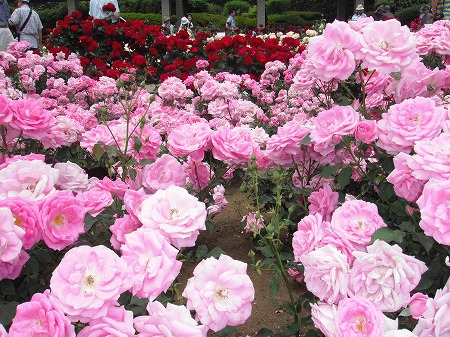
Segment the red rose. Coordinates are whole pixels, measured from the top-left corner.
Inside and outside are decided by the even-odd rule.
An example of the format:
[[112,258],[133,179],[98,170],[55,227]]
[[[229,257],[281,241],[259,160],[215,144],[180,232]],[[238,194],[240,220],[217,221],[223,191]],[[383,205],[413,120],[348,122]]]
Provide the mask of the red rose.
[[79,26],[74,24],[75,25],[71,25],[70,28],[72,32],[77,32],[79,30]]
[[102,11],[107,12],[115,12],[116,10],[116,8],[114,4],[110,3],[107,4],[103,6],[102,7]]
[[146,60],[144,56],[136,53],[137,54],[134,54],[131,61],[132,63],[133,64],[137,66],[145,66],[146,64]]
[[76,20],[80,20],[82,19],[82,15],[81,11],[74,11],[70,14],[72,18],[72,19]]
[[90,63],[90,60],[87,58],[83,56],[82,56],[79,58],[81,66],[84,68],[88,67]]
[[253,60],[251,56],[252,55],[246,55],[243,60],[244,65],[248,66],[249,65],[251,64]]

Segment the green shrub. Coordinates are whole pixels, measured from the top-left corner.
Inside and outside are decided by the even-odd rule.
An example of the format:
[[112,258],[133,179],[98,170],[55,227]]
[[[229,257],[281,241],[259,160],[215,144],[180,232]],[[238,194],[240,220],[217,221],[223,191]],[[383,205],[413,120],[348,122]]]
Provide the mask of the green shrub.
[[222,14],[227,16],[228,17],[230,9],[234,9],[239,13],[246,13],[248,12],[250,8],[250,4],[247,2],[239,0],[234,0],[227,2],[224,6],[222,13]]
[[420,14],[420,8],[422,5],[418,4],[420,5],[415,5],[411,7],[402,9],[396,12],[396,16],[400,21],[403,25],[408,25],[408,27],[410,23],[418,18]]
[[208,2],[205,0],[189,0],[188,5],[189,12],[207,12],[208,10]]
[[270,0],[266,2],[266,12],[269,14],[281,14],[284,12],[289,11],[290,7],[290,0]]
[[139,20],[143,21],[148,24],[153,25],[161,25],[162,21],[162,17],[161,14],[145,13],[121,13],[121,16],[128,20]]
[[275,28],[276,27],[281,27],[285,29],[286,29],[290,26],[297,26],[304,27],[304,26],[312,24],[312,22],[306,20],[302,17],[295,13],[299,13],[297,12],[287,12],[289,13],[279,14],[273,14],[268,16],[268,19],[270,23],[274,23]]
[[133,13],[161,13],[161,0],[125,0],[123,1],[119,1],[120,12]]

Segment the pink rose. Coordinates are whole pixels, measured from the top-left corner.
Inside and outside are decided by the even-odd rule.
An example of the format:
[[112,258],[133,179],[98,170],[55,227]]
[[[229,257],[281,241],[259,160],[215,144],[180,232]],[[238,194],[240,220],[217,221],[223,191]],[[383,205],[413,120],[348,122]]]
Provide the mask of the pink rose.
[[411,298],[408,305],[410,310],[411,315],[414,319],[418,319],[422,317],[423,317],[423,313],[427,310],[426,304],[429,298],[429,296],[421,293],[415,293]]
[[189,155],[195,161],[203,161],[204,152],[210,147],[210,142],[212,130],[207,122],[199,122],[197,123],[181,125],[172,130],[168,136],[167,142],[168,148],[171,154],[176,157],[184,157]]
[[125,194],[129,187],[127,183],[124,182],[118,178],[114,180],[114,181],[107,177],[105,177],[101,180],[99,180],[95,182],[95,188],[98,188],[107,191],[121,199],[123,199]]
[[125,235],[125,241],[120,248],[122,259],[128,264],[128,277],[132,280],[132,285],[130,291],[136,296],[143,298],[147,298],[151,301],[167,290],[178,275],[180,271],[182,263],[177,260],[178,249],[174,248],[165,238],[165,237],[156,230],[144,227]]
[[326,245],[301,256],[300,260],[304,267],[304,272],[306,288],[321,300],[334,305],[347,296],[347,290],[349,279],[349,266],[347,262],[347,257],[331,245]]
[[0,280],[6,279],[10,279],[13,280],[19,276],[24,265],[28,260],[31,257],[23,250],[22,250],[17,257],[13,260],[9,262],[2,262],[0,259]]
[[368,144],[378,138],[378,134],[377,123],[375,120],[363,120],[359,122],[358,123],[355,129],[354,135],[356,140]]
[[357,336],[378,337],[383,335],[384,327],[383,329],[384,315],[378,306],[372,302],[364,298],[353,297],[355,298],[346,298],[339,302],[336,314],[336,337],[342,337]]
[[88,176],[85,171],[81,167],[74,163],[67,161],[69,162],[63,163],[56,163],[54,166],[55,169],[59,170],[59,176],[56,185],[63,189],[71,190],[77,193],[85,191],[88,187],[89,182],[88,180]]
[[257,146],[253,141],[251,137],[251,133],[245,129],[234,129],[223,126],[213,133],[211,138],[213,147],[212,151],[214,158],[237,165],[245,165],[249,162],[254,151],[253,148]]
[[135,222],[139,222],[139,220],[137,214],[142,210],[141,205],[142,201],[147,197],[147,195],[142,187],[140,189],[136,191],[136,190],[129,189],[125,192],[123,200],[124,200],[124,203],[126,210],[131,217]]
[[[216,214],[220,212],[228,205],[228,201],[225,197],[225,189],[223,185],[218,185],[213,188],[213,189],[211,193],[214,201],[214,204],[208,207],[207,210],[208,215]],[[223,178],[226,179],[224,174]]]
[[14,225],[14,218],[12,213],[10,209],[6,207],[0,207],[0,262],[10,263],[18,257],[21,251],[23,245],[21,239],[25,235],[25,231],[21,228]]
[[383,337],[417,337],[417,335],[410,331],[405,329],[400,329],[398,330],[394,330],[386,331],[383,335]]
[[212,168],[208,164],[204,162],[196,162],[189,158],[187,162],[183,165],[188,179],[191,184],[196,191],[200,191],[207,188],[212,178],[214,178],[214,172]]
[[377,145],[384,149],[389,153],[394,154],[401,152],[410,153],[416,141],[430,140],[437,136],[441,133],[443,123],[446,118],[444,107],[438,107],[433,99],[420,97],[405,100],[398,104],[391,106],[387,113],[382,113],[382,118],[378,123],[379,137]]
[[10,100],[5,96],[2,94],[0,94],[0,125],[6,125],[11,122],[13,116],[13,112],[10,108],[10,104],[11,100]]
[[86,322],[106,316],[110,306],[116,305],[119,297],[123,292],[129,288],[129,284],[127,280],[127,264],[111,250],[103,246],[90,247],[88,246],[78,246],[70,250],[65,254],[60,263],[55,269],[50,280],[50,287],[52,296],[59,302],[62,309],[69,316],[72,321],[77,321]]
[[188,90],[183,82],[179,78],[175,77],[170,77],[158,86],[158,94],[163,100],[170,101],[176,99],[185,99],[188,97],[192,96],[192,91]]
[[318,213],[314,214],[310,214],[304,217],[298,224],[297,231],[293,233],[292,245],[295,258],[295,261],[299,262],[302,256],[312,251],[317,248],[319,243],[324,236],[324,229],[329,226],[329,223],[323,221],[322,215]]
[[263,217],[259,213],[251,212],[242,218],[241,222],[245,221],[245,225],[246,224],[244,228],[247,233],[251,232],[258,233],[260,229],[262,229],[264,225],[263,226],[264,221]]
[[29,302],[22,303],[17,306],[16,314],[9,329],[9,336],[24,337],[39,337],[45,335],[55,337],[75,337],[75,328],[55,301],[51,298],[49,289],[42,293],[38,293],[34,294]]
[[106,190],[98,189],[94,188],[77,194],[75,199],[79,200],[84,207],[86,212],[95,217],[101,213],[105,208],[110,206],[114,201],[114,200],[110,192]]
[[178,248],[194,246],[200,230],[206,229],[205,224],[207,214],[204,203],[199,202],[197,198],[189,194],[187,190],[177,186],[171,185],[165,190],[159,190],[142,201],[141,210],[138,216],[144,227],[160,230],[164,236],[168,238],[173,245]]
[[41,206],[40,212],[41,216],[42,232],[43,239],[48,247],[57,250],[61,250],[76,241],[80,234],[84,232],[84,219],[86,212],[83,204],[69,191],[57,191],[45,200]]
[[109,306],[105,316],[90,320],[89,325],[83,328],[77,335],[77,337],[108,337],[112,336],[131,337],[135,336],[135,330],[133,326],[133,312],[127,310],[122,306]]
[[422,194],[417,201],[421,214],[421,218],[419,225],[424,231],[426,235],[432,236],[436,241],[447,246],[450,245],[450,180],[430,179],[425,185]]
[[217,259],[210,257],[200,262],[195,268],[193,272],[194,276],[187,281],[186,287],[182,294],[187,300],[186,306],[190,310],[196,310],[196,318],[203,324],[215,332],[219,331],[228,326],[235,326],[243,323],[250,317],[255,291],[252,282],[246,271],[247,265],[240,261],[234,260],[230,257],[223,254]]
[[401,248],[397,245],[392,246],[385,242],[377,239],[373,244],[367,247],[367,252],[354,251],[355,260],[351,271],[350,282],[350,292],[355,296],[359,296],[378,304],[383,312],[394,312],[407,305],[410,300],[410,293],[418,284],[422,275],[427,269],[425,263],[410,256],[403,254]]
[[321,332],[327,337],[337,337],[336,326],[336,321],[335,323],[336,318],[337,306],[333,304],[324,303],[319,301],[319,302],[311,304],[311,314],[313,322],[316,328],[320,329]]
[[310,214],[314,214],[318,213],[322,215],[323,221],[330,221],[333,213],[337,206],[339,196],[338,192],[333,192],[329,184],[324,184],[324,186],[320,188],[316,191],[312,192],[308,198],[308,202],[310,203],[308,207]]
[[113,225],[109,227],[112,234],[110,241],[111,245],[114,249],[119,250],[121,246],[125,241],[125,235],[134,231],[142,226],[140,222],[126,213],[123,217],[116,219]]
[[141,316],[134,318],[134,324],[138,333],[142,337],[164,336],[191,337],[206,337],[207,333],[208,327],[204,325],[200,325],[192,318],[188,309],[184,306],[167,303],[167,307],[165,307],[158,301],[148,303],[147,307],[148,315]]
[[111,134],[106,125],[101,124],[85,132],[81,135],[80,144],[81,147],[92,153],[93,148],[97,143],[102,142],[106,145],[110,146],[114,146],[114,140]]
[[145,166],[142,175],[142,185],[153,194],[160,189],[166,189],[172,185],[183,187],[186,185],[186,174],[182,165],[171,155],[164,154],[152,164]]
[[153,127],[147,124],[141,128],[137,128],[132,135],[138,137],[142,145],[142,146],[139,150],[135,155],[136,160],[149,159],[157,160],[157,155],[161,152],[160,146],[162,142],[161,136],[157,130]]
[[0,337],[8,337],[8,334],[2,324],[0,324]]

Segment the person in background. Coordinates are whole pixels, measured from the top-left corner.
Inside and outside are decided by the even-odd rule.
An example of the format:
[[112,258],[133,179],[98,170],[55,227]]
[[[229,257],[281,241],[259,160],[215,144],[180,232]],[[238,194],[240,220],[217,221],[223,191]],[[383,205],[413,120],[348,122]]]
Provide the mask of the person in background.
[[359,4],[356,8],[356,13],[351,17],[351,21],[356,21],[362,18],[367,18],[367,16],[364,12],[364,8],[363,5]]
[[102,19],[111,18],[111,22],[114,23],[118,21],[120,17],[120,13],[119,6],[117,0],[90,0],[89,9],[89,15],[97,19]]
[[186,16],[189,22],[188,27],[191,31],[193,33],[194,31],[193,18],[192,14],[187,14],[187,16]]
[[34,51],[39,51],[42,47],[42,32],[43,26],[39,16],[34,10],[30,9],[29,4],[29,0],[17,0],[18,8],[14,10],[14,11],[8,21],[10,26],[14,26],[20,35],[19,37],[19,41],[27,41],[30,45],[30,49]]
[[168,17],[164,18],[163,27],[166,27],[168,31],[168,35],[173,35],[174,33],[175,28],[173,22],[172,18]]
[[432,0],[432,12],[435,20],[442,20],[440,19],[449,20],[450,18],[450,0]]
[[8,26],[8,21],[11,15],[8,1],[6,0],[0,0],[0,51],[2,51],[6,50],[9,44],[14,41],[13,35],[12,34]]
[[234,17],[236,13],[235,9],[230,9],[229,12],[229,17],[227,18],[225,27],[227,31],[231,31],[232,32],[236,30],[236,22],[234,18]]
[[390,10],[390,6],[384,5],[382,5],[377,8],[376,12],[382,21],[395,18],[395,16]]
[[179,32],[183,30],[187,31],[189,34],[189,35],[191,39],[194,35],[191,29],[190,28],[190,23],[187,17],[182,17],[181,19],[181,23],[179,28],[178,31]]
[[420,12],[421,12],[419,16],[420,20],[420,26],[422,26],[426,24],[432,24],[433,22],[433,18],[430,12],[430,7],[427,5],[425,5],[421,7]]

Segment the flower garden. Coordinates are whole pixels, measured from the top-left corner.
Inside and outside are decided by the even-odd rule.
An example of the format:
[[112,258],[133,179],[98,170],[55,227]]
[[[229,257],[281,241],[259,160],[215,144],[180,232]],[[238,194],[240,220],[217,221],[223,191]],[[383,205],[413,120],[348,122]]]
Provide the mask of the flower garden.
[[[449,109],[450,81],[450,24],[442,20],[413,32],[395,20],[375,21],[370,18],[348,23],[339,21],[291,32],[216,37],[200,31],[192,40],[182,32],[169,38],[161,28],[133,20],[111,26],[106,20],[84,20],[77,11],[58,23],[47,39],[47,51],[39,55],[28,52],[26,42],[13,43],[0,56],[0,336],[230,336],[250,317],[256,293],[247,269],[270,270],[273,276],[268,285],[273,296],[281,289],[289,294],[284,309],[293,319],[282,334],[262,328],[257,336],[323,336],[450,337],[450,114]],[[254,242],[248,249],[252,265],[233,259],[221,250],[196,246],[198,237],[213,226],[213,218],[228,206],[224,191],[236,181],[248,199],[248,212],[241,225]],[[189,261],[197,264],[184,289],[179,287],[178,278],[182,266]],[[292,290],[293,281],[304,283],[308,291],[297,298]]]

